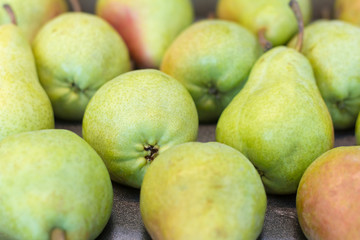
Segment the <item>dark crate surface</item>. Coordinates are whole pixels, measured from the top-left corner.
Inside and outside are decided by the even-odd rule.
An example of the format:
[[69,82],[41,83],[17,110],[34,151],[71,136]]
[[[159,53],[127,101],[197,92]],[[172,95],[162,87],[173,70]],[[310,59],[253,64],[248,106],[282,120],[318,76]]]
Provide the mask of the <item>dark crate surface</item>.
[[[113,182],[114,196],[114,203],[111,217],[102,234],[96,239],[101,240],[132,240],[151,239],[143,225],[140,213],[139,204],[139,190],[123,186]],[[295,195],[280,196],[272,195],[268,195],[268,203],[263,232],[258,239],[275,240],[301,240],[306,239],[302,232],[298,222],[295,204]],[[355,145],[356,143],[353,129],[346,131],[338,131],[335,135],[335,147]],[[203,142],[215,141],[215,125],[200,125],[198,139],[198,141]],[[81,136],[81,124],[76,123],[56,122],[56,128],[67,129],[73,131]]]

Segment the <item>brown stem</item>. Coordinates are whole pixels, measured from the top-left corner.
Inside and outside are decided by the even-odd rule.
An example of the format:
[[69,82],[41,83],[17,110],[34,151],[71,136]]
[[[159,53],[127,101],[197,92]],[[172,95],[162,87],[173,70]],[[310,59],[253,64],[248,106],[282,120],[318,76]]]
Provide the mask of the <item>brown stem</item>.
[[6,11],[10,17],[11,18],[11,22],[15,25],[17,25],[17,22],[15,14],[12,9],[10,5],[6,4],[4,4],[3,7]]
[[272,47],[272,46],[271,42],[268,41],[265,36],[266,30],[266,28],[261,28],[258,32],[258,36],[259,42],[265,52],[271,49]]
[[66,232],[63,230],[59,228],[54,228],[51,233],[51,238],[49,239],[54,240],[66,240]]
[[82,11],[81,6],[78,0],[70,0],[70,1],[73,11],[77,12],[81,12]]
[[298,26],[298,30],[299,32],[296,45],[295,48],[297,51],[301,52],[303,43],[304,35],[304,23],[303,18],[300,7],[297,1],[295,0],[291,0],[289,4],[294,13],[297,20]]

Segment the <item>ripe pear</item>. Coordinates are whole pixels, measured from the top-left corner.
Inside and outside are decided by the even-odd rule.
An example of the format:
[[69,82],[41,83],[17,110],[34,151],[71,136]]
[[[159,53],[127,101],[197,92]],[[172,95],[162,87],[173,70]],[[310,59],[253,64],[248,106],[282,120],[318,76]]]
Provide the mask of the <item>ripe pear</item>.
[[44,90],[40,85],[36,70],[34,59],[29,43],[19,28],[12,24],[0,25],[0,140],[10,135],[17,133],[35,130],[54,128],[54,119],[53,112],[50,101]]
[[[258,0],[254,1],[244,0],[219,0],[216,11],[219,18],[235,21],[247,28],[255,34],[258,34],[265,30],[265,38],[274,46],[286,44],[297,31],[297,21],[289,5],[290,0]],[[305,25],[310,22],[312,9],[311,6],[311,0],[297,0],[298,3],[301,9]]]
[[360,1],[358,0],[336,0],[335,3],[335,14],[337,19],[351,23],[358,25],[360,25],[360,14],[359,16],[360,8]]
[[129,54],[126,46],[122,39],[114,29],[105,20],[93,15],[79,12],[62,14],[45,25],[34,39],[33,48],[40,80],[51,100],[56,117],[69,120],[81,120],[87,104],[96,91],[106,82],[121,74],[130,70],[130,65]]
[[[68,7],[65,0],[4,0],[0,0],[0,6],[6,4],[10,5],[16,15],[17,23],[19,27],[25,35],[27,39],[31,42],[39,30],[46,22],[59,15],[67,11]],[[10,23],[11,19],[8,15],[4,9],[0,8],[0,24]]]
[[180,32],[192,23],[194,16],[192,4],[190,0],[125,0],[98,0],[96,7],[96,14],[107,20],[121,35],[125,41],[129,49],[132,58],[139,68],[158,68],[165,52],[171,43]]
[[221,115],[216,130],[216,140],[238,149],[255,165],[262,177],[263,182],[268,193],[281,194],[290,194],[295,192],[301,177],[306,168],[321,154],[333,147],[334,141],[334,132],[330,115],[317,87],[311,66],[308,60],[296,50],[282,46],[274,48],[263,55],[256,63],[253,68],[246,84],[240,92],[231,102]]
[[253,165],[244,155],[232,148],[223,144],[213,142],[209,143],[201,143],[191,142],[178,145],[170,148],[158,157],[150,167],[145,175],[140,196],[140,208],[143,221],[148,232],[154,240],[163,239],[183,240],[192,239],[204,239],[208,240],[227,239],[257,239],[262,230],[267,202],[264,188],[259,175]]
[[98,154],[81,138],[74,133],[66,130],[56,130],[44,130],[22,133],[7,137],[0,142],[0,239],[53,240],[65,239],[70,240],[86,240],[95,239],[101,232],[105,226],[111,214],[113,195],[111,180],[106,168]]
[[179,80],[190,92],[196,104],[199,116],[200,122],[216,122],[221,113],[231,100],[241,89],[245,83],[252,67],[255,62],[262,53],[261,47],[254,35],[246,29],[237,24],[228,21],[218,20],[204,20],[194,24],[182,32],[171,45],[167,51],[162,61],[161,70]]
[[123,74],[102,86],[91,100],[85,111],[83,122],[83,137],[99,154],[104,161],[110,173],[112,180],[136,188],[140,188],[145,173],[147,169],[157,156],[170,147],[182,143],[196,140],[198,131],[198,117],[195,105],[190,95],[184,86],[172,77],[157,70],[138,70]]
[[[342,21],[334,20],[318,20],[305,28],[305,37],[302,52],[309,60],[313,67],[317,84],[328,108],[331,114],[335,129],[346,129],[354,127],[357,116],[360,110],[360,72],[357,70],[360,69],[360,28]],[[293,46],[297,38],[295,38],[290,42],[289,46]]]
[[296,204],[300,225],[307,239],[342,239],[347,240],[360,239],[360,178],[360,147],[355,146],[349,147],[339,147],[331,150],[323,154],[311,164],[302,177],[297,193]]

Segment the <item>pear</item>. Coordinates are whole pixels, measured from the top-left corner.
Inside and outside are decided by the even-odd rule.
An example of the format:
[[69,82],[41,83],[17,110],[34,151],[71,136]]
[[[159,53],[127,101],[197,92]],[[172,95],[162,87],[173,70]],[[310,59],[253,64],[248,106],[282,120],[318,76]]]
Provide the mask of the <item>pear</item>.
[[235,97],[221,115],[216,128],[216,140],[238,149],[253,163],[260,173],[267,192],[277,194],[288,194],[295,193],[302,175],[308,166],[321,154],[333,147],[334,141],[334,131],[330,115],[317,87],[312,68],[308,60],[296,50],[280,46],[269,50],[256,62],[244,87]]
[[358,25],[360,25],[360,18],[359,14],[360,8],[360,1],[358,0],[336,0],[335,3],[335,14],[337,19],[351,23]]
[[56,117],[68,120],[81,120],[87,104],[96,91],[106,82],[121,74],[130,70],[130,65],[129,54],[126,46],[122,39],[114,29],[104,20],[94,15],[78,12],[63,14],[52,20],[43,27],[34,40],[33,45],[33,49],[36,61],[40,81],[49,96],[53,106]]
[[165,52],[171,43],[180,32],[192,23],[194,16],[192,4],[190,0],[125,0],[98,0],[96,6],[96,14],[107,20],[121,35],[125,41],[129,49],[132,58],[135,62],[138,68],[158,68]]
[[111,180],[105,166],[97,153],[81,138],[74,133],[66,130],[42,130],[16,134],[3,139],[0,143],[0,239],[55,240],[65,239],[70,240],[86,240],[95,239],[101,232],[105,226],[111,214],[113,195]]
[[[346,129],[354,127],[357,116],[360,110],[360,73],[358,70],[360,67],[360,28],[344,22],[335,20],[318,20],[305,28],[305,37],[302,52],[309,60],[313,67],[317,84],[331,114],[335,129]],[[297,39],[295,38],[290,42],[289,46],[293,46]]]
[[196,104],[199,116],[200,122],[216,122],[221,113],[233,98],[241,89],[245,83],[252,67],[255,62],[262,53],[261,47],[254,35],[246,29],[237,24],[228,21],[218,20],[204,20],[194,24],[182,32],[171,45],[166,52],[161,65],[161,70],[179,80],[190,92]]
[[49,99],[44,90],[40,85],[36,70],[34,59],[29,43],[19,28],[12,24],[0,25],[0,140],[10,135],[17,133],[35,130],[54,128],[54,122],[53,111]]
[[[18,25],[27,39],[31,42],[40,28],[48,21],[60,14],[66,12],[68,9],[68,7],[65,0],[4,0],[0,0],[0,7],[4,4],[10,5],[14,12],[16,16]],[[11,21],[8,15],[4,10],[0,8],[0,24],[10,23]]]
[[[219,0],[216,11],[219,18],[234,21],[242,25],[247,28],[255,34],[264,35],[267,40],[274,46],[286,44],[297,31],[297,21],[289,6],[290,0],[258,0],[254,1],[244,0]],[[298,0],[304,20],[305,25],[311,21],[311,0]]]
[[148,69],[129,72],[121,75],[102,86],[90,101],[85,112],[83,122],[83,137],[99,154],[104,161],[110,173],[112,180],[136,188],[140,188],[145,173],[147,169],[157,156],[170,147],[182,143],[196,140],[198,131],[198,117],[195,105],[190,95],[184,86],[176,80],[168,75],[157,70]]
[[356,121],[355,128],[355,132],[356,144],[359,145],[360,145],[360,116],[359,118],[360,112],[359,114]]
[[140,195],[140,208],[143,221],[153,240],[166,239],[180,240],[195,239],[218,240],[216,239],[256,239],[261,232],[264,220],[266,207],[266,194],[259,175],[254,167],[244,155],[232,148],[223,144],[213,142],[209,143],[201,143],[191,142],[175,146],[162,153],[150,167],[145,175]]
[[359,175],[360,169],[360,146],[351,146],[349,147],[339,147],[331,150],[325,153],[318,158],[311,164],[302,177],[297,193],[296,204],[300,225],[307,239],[343,239],[345,240],[360,239],[360,193],[359,189],[360,183],[360,179]]

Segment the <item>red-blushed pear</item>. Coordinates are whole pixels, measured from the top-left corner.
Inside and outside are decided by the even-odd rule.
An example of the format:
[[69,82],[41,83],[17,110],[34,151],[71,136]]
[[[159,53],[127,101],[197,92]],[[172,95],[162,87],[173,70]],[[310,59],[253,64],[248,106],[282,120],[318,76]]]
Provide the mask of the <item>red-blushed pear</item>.
[[132,58],[135,62],[137,67],[142,68],[158,68],[165,52],[171,43],[180,32],[192,23],[193,19],[193,7],[190,0],[102,0],[98,0],[96,8],[96,14],[107,20],[118,31],[125,41],[130,51]]
[[[54,121],[53,110],[49,99],[44,90],[40,85],[37,73],[33,54],[29,43],[19,28],[13,24],[5,24],[0,26],[0,140],[10,135],[22,132],[44,129],[54,128]],[[13,19],[14,23],[17,21],[11,11],[10,5],[5,5],[5,8],[10,11],[9,18]]]
[[251,32],[237,24],[229,21],[219,20],[203,20],[192,25],[182,32],[171,45],[166,52],[161,65],[161,70],[179,80],[190,92],[196,104],[199,116],[200,122],[216,122],[224,109],[232,99],[243,87],[247,79],[253,65],[262,53],[261,47],[256,38]]
[[63,14],[48,22],[39,32],[33,42],[33,49],[40,81],[51,101],[54,109],[55,116],[62,119],[71,120],[81,120],[88,102],[97,90],[106,82],[121,74],[130,70],[130,60],[128,50],[124,42],[118,33],[104,20],[96,15],[78,12],[72,12]]
[[300,225],[305,235],[309,240],[326,239],[336,239],[349,240],[360,239],[360,146],[351,146],[349,147],[339,147],[326,152],[314,161],[305,172],[300,182],[297,193],[296,204]]
[[[29,41],[32,41],[35,36],[40,28],[48,21],[57,16],[67,11],[68,7],[65,0],[0,0],[0,7],[4,4],[10,5],[14,12],[16,16],[18,25]],[[12,21],[7,14],[3,9],[0,9],[0,24],[9,23]]]

